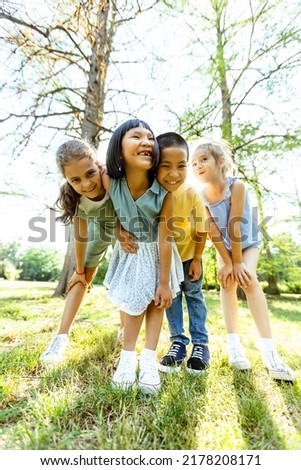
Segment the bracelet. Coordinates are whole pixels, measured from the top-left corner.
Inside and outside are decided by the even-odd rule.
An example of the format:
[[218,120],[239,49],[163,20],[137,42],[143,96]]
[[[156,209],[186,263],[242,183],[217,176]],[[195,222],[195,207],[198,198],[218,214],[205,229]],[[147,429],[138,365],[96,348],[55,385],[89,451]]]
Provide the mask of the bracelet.
[[81,275],[85,274],[85,270],[84,272],[78,272],[76,269],[76,274]]

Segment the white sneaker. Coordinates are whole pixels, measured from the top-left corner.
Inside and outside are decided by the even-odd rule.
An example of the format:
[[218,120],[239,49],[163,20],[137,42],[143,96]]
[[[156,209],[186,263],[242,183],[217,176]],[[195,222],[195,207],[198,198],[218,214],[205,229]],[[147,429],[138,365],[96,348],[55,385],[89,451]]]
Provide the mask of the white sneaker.
[[124,390],[127,390],[135,384],[136,378],[136,356],[132,357],[127,356],[122,354],[122,350],[120,357],[118,366],[114,374],[112,379],[111,384],[113,388],[120,388]]
[[230,365],[236,369],[241,370],[247,370],[251,368],[251,366],[249,362],[241,345],[237,346],[231,345],[230,347],[228,344],[228,351],[229,361]]
[[290,367],[286,365],[278,355],[278,354],[273,351],[268,355],[262,355],[263,363],[267,368],[271,377],[276,380],[281,380],[290,382],[294,382],[294,373]]
[[152,360],[144,358],[140,358],[140,369],[138,385],[141,390],[142,391],[147,394],[152,394],[156,393],[160,390],[161,386],[160,378],[158,370],[158,366],[155,360]]
[[40,357],[40,361],[44,363],[57,363],[61,361],[66,350],[67,346],[69,342],[68,335],[66,334],[57,334],[52,340],[50,344],[46,350],[44,351]]

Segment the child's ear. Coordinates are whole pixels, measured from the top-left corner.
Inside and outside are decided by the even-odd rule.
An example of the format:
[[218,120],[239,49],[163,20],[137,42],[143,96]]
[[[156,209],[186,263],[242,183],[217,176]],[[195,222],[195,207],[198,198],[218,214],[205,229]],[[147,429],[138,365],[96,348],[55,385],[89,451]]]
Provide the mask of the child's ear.
[[226,165],[226,161],[224,157],[220,157],[222,158],[219,158],[218,163],[218,167],[219,165],[220,169],[223,169]]

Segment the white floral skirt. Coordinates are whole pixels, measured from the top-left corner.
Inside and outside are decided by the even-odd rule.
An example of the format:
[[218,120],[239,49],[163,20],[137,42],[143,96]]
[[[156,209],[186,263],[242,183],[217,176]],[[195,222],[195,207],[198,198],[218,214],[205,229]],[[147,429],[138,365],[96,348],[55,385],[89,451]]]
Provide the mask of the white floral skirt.
[[[160,270],[160,264],[158,242],[154,242],[148,243],[138,242],[139,248],[137,254],[132,254],[124,252],[118,240],[114,247],[108,269],[104,280],[104,284],[108,289],[108,298],[123,311],[130,315],[137,316],[143,313],[149,304],[154,300],[157,287],[159,282]],[[174,298],[180,289],[179,285],[184,280],[183,267],[176,245],[172,242],[172,258],[170,272],[170,287]]]

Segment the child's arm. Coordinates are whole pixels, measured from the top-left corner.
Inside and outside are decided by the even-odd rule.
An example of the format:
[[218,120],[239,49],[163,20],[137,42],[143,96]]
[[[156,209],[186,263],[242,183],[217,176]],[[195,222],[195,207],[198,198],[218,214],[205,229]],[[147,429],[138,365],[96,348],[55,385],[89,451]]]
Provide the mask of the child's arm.
[[252,275],[247,268],[242,258],[241,230],[240,225],[242,219],[245,200],[245,186],[242,181],[236,180],[233,184],[231,190],[231,207],[229,219],[228,228],[231,243],[232,253],[233,271],[235,279],[240,286],[246,287],[250,282],[252,278]]
[[217,276],[218,280],[222,286],[222,287],[226,288],[229,279],[232,283],[234,281],[232,260],[231,256],[224,243],[222,235],[219,229],[215,223],[208,209],[206,209],[207,213],[207,222],[209,226],[209,236],[212,242],[223,261],[224,265],[218,270]]
[[173,237],[173,233],[169,226],[172,220],[173,212],[173,197],[171,193],[167,193],[164,199],[160,215],[159,230],[159,246],[160,268],[160,278],[155,297],[155,305],[160,308],[170,308],[172,301],[172,293],[169,285],[170,275],[170,270],[172,251],[172,247],[171,245]]
[[191,212],[190,217],[192,217],[194,221],[195,232],[193,236],[193,240],[195,243],[195,249],[194,256],[190,264],[188,272],[192,282],[198,280],[201,276],[203,271],[201,261],[207,237],[207,227],[206,222],[207,218],[206,209],[204,205],[203,201],[199,193],[195,189],[189,188],[186,194],[192,196],[191,203]]
[[[81,282],[86,288],[87,284],[85,274],[85,270],[84,263],[85,259],[86,247],[88,239],[88,221],[77,216],[74,216],[74,243],[76,259],[76,270],[68,283],[67,291],[69,291],[76,283]],[[77,274],[81,272],[83,274]]]
[[195,249],[194,256],[190,264],[188,273],[191,278],[191,281],[196,281],[201,277],[202,273],[202,268],[201,261],[202,255],[204,250],[207,237],[207,232],[196,232],[194,236],[195,244]]
[[116,230],[116,236],[119,241],[122,248],[125,252],[129,253],[136,254],[139,248],[138,244],[134,242],[138,239],[133,234],[125,230],[122,226],[119,220],[120,219],[117,219]]

